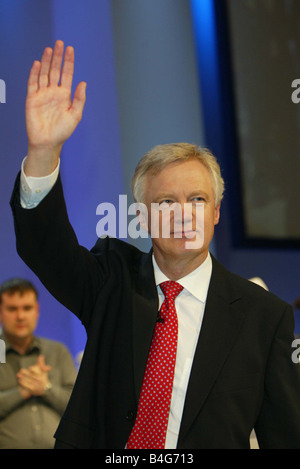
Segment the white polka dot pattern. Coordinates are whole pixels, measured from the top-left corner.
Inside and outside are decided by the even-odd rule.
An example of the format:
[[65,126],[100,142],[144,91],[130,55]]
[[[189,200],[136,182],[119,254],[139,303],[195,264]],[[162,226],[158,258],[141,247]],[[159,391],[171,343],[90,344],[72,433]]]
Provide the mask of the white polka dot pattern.
[[169,415],[173,382],[176,357],[178,330],[178,322],[175,307],[175,299],[184,287],[173,281],[167,281],[159,284],[165,296],[160,312],[160,321],[156,323],[154,334],[151,345],[145,372],[139,403],[136,421],[127,444],[127,449],[163,449],[165,445],[166,434]]

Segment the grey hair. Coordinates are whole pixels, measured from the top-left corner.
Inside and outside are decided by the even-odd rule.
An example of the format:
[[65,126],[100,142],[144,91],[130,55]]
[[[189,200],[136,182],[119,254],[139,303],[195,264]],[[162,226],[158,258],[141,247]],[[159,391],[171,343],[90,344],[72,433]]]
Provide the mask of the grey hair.
[[160,172],[169,164],[178,162],[179,163],[192,159],[196,159],[204,165],[209,172],[212,180],[215,197],[215,208],[219,205],[223,197],[224,191],[224,181],[222,177],[220,167],[215,156],[208,149],[199,147],[199,146],[187,143],[175,143],[169,144],[157,145],[144,155],[138,164],[132,178],[131,185],[133,196],[136,202],[145,202],[145,194],[146,176],[149,174],[154,175]]

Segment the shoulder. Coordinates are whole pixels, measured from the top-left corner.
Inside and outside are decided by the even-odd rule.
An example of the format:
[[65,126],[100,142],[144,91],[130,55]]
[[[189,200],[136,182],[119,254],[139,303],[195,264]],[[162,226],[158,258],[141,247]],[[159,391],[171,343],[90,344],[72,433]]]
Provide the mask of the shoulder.
[[40,348],[42,354],[48,355],[59,354],[70,354],[69,350],[65,344],[59,341],[42,337],[38,336],[35,339],[37,343]]
[[282,312],[291,307],[290,305],[275,294],[267,290],[261,286],[228,270],[213,257],[213,272],[212,283],[215,290],[218,288],[234,300],[243,299],[243,303],[246,303],[254,309],[280,311]]
[[91,252],[98,260],[102,262],[106,258],[110,260],[115,259],[122,263],[123,262],[128,263],[132,266],[139,263],[142,258],[149,255],[146,253],[141,251],[137,248],[129,243],[119,239],[106,236],[98,239],[94,246],[91,250]]

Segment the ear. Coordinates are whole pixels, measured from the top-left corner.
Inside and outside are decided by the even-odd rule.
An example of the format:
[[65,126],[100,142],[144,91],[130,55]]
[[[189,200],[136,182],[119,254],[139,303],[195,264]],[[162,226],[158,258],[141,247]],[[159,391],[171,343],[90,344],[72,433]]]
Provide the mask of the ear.
[[3,316],[4,314],[2,300],[0,303],[0,324],[3,324]]
[[40,304],[41,303],[37,302],[37,315],[38,319],[40,315]]
[[220,215],[220,208],[221,202],[215,209],[214,221],[214,225],[217,225],[219,223]]
[[136,203],[136,214],[138,218],[140,226],[145,232],[149,232],[148,225],[148,211],[146,205],[142,203],[138,203],[137,205]]

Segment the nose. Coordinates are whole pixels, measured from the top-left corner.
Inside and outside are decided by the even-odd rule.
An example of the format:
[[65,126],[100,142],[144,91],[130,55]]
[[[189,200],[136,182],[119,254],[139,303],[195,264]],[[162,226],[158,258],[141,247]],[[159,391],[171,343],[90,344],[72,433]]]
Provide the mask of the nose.
[[188,203],[181,204],[182,210],[182,225],[185,232],[194,231],[202,231],[204,222],[204,208],[203,204],[194,204],[190,202]]
[[177,210],[174,210],[174,222],[177,226],[192,222],[194,216],[194,212],[193,205],[190,203],[183,202],[185,203],[177,203]]
[[17,320],[21,321],[22,320],[24,319],[25,315],[25,310],[24,312],[23,308],[18,308],[17,311],[17,315],[16,313]]
[[183,210],[182,214],[182,218],[184,223],[188,223],[192,221],[194,212],[193,205],[192,203],[184,203],[182,209]]

